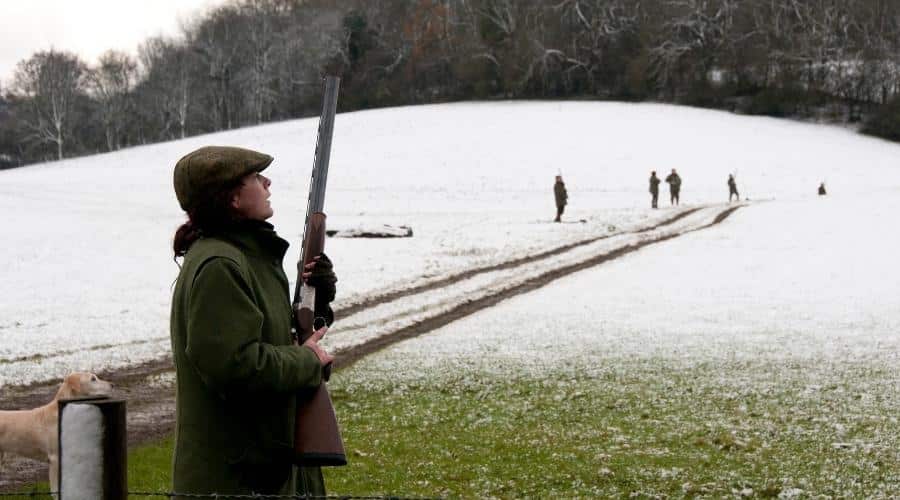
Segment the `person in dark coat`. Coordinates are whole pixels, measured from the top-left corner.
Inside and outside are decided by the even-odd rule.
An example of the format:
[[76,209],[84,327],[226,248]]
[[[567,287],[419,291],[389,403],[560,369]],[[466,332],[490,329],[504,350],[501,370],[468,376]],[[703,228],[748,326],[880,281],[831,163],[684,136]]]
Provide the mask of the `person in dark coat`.
[[651,202],[651,208],[655,209],[658,208],[658,200],[660,179],[657,176],[655,171],[652,171],[649,181],[649,191],[652,197]]
[[554,193],[557,212],[554,222],[561,222],[561,216],[567,203],[567,191],[563,182],[561,175],[557,175],[554,186]]
[[670,203],[673,205],[678,205],[680,200],[679,197],[680,197],[681,179],[674,168],[671,172],[666,178],[665,182],[669,184],[670,194]]
[[824,182],[821,182],[818,188],[818,195],[822,196],[827,194]]
[[[319,467],[295,468],[292,461],[297,392],[317,387],[323,379],[323,367],[334,359],[318,343],[328,327],[319,328],[302,346],[294,343],[292,336],[292,307],[282,261],[288,245],[267,221],[274,213],[268,200],[271,181],[260,173],[274,160],[271,156],[247,149],[214,146],[201,148],[179,159],[174,169],[175,195],[189,218],[175,233],[173,247],[175,258],[183,257],[173,295],[170,322],[171,345],[176,372],[176,415],[172,478],[175,493],[235,495],[266,494],[289,495],[325,495],[324,481]],[[316,312],[333,319],[329,304],[334,298],[336,277],[324,253],[308,266],[300,279],[317,288]]]
[[731,201],[733,196],[738,202],[740,199],[736,184],[736,180],[735,180],[733,175],[730,174],[727,183],[729,190],[729,204]]

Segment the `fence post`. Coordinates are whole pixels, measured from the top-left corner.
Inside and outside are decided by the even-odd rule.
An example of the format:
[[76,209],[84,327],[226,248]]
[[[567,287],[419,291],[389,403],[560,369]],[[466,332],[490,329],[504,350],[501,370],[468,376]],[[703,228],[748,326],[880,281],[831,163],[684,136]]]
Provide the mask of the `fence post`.
[[126,401],[103,397],[90,397],[59,400],[59,458],[58,483],[60,500],[127,500],[127,452],[126,429]]

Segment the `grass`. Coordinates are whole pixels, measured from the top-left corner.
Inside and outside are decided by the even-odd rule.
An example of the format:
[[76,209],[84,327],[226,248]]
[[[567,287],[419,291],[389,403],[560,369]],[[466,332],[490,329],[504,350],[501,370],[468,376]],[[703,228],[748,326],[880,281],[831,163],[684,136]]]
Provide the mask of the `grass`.
[[[782,371],[766,365],[673,367],[662,360],[620,361],[620,365],[598,370],[591,367],[510,378],[486,372],[409,379],[384,377],[374,369],[375,382],[366,382],[366,367],[358,367],[332,385],[352,466],[327,471],[330,490],[350,494],[387,494],[478,498],[625,497],[654,498],[681,497],[825,497],[886,498],[900,494],[896,401],[876,394],[892,394],[890,372],[874,373],[865,365],[834,372],[824,387],[808,377],[813,373],[797,369],[792,379],[775,379]],[[764,379],[746,384],[748,373]],[[729,370],[739,370],[740,378],[729,374]],[[865,395],[857,389],[876,390]]]
[[[173,444],[174,439],[170,437],[161,443],[140,447],[129,452],[128,460],[128,489],[132,492],[171,492],[171,464]],[[141,498],[141,496],[133,495],[129,498]]]
[[[599,366],[571,366],[555,371],[513,375],[473,370],[432,370],[416,376],[394,373],[366,361],[335,375],[330,387],[341,422],[350,466],[325,470],[329,491],[336,494],[480,498],[628,497],[635,498],[742,498],[888,498],[900,495],[900,439],[893,371],[865,365],[806,366],[801,363],[770,365],[762,361],[676,365],[661,359],[619,360]],[[168,491],[171,439],[160,444],[133,450],[129,456],[129,490],[134,491]]]
[[[173,439],[169,438],[160,442],[130,450],[128,454],[128,491],[133,492],[167,492],[171,490],[171,473],[170,473]],[[42,495],[38,494],[50,491],[49,482],[41,482],[19,491],[29,495],[4,496],[1,498],[20,499],[28,499],[53,498],[49,495]],[[141,498],[146,497],[139,495],[130,495],[129,498]]]

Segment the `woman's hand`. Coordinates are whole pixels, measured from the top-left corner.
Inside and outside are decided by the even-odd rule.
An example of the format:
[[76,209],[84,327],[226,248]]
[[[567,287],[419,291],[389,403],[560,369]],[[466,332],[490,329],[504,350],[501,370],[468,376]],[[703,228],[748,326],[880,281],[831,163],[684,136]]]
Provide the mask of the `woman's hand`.
[[310,336],[302,345],[312,350],[316,355],[320,363],[323,368],[334,361],[334,357],[326,352],[318,343],[327,331],[329,327],[325,326],[313,332]]
[[333,264],[326,254],[323,253],[316,256],[308,263],[304,267],[304,271],[301,275],[302,279],[307,285],[318,288],[329,288],[333,290],[334,284],[338,281],[333,269]]
[[333,270],[333,265],[327,255],[323,253],[316,256],[308,263],[304,267],[304,271],[301,275],[301,279],[310,287],[314,287],[316,292],[314,308],[316,316],[322,317],[329,326],[333,323],[334,319],[333,311],[329,304],[335,299],[337,278]]

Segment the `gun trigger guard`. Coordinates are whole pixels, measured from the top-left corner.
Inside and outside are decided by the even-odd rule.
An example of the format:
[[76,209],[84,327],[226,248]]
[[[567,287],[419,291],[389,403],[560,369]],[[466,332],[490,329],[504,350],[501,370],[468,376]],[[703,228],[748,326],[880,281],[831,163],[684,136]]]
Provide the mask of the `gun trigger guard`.
[[324,317],[320,316],[316,316],[313,320],[313,331],[315,331],[327,326],[327,323]]

